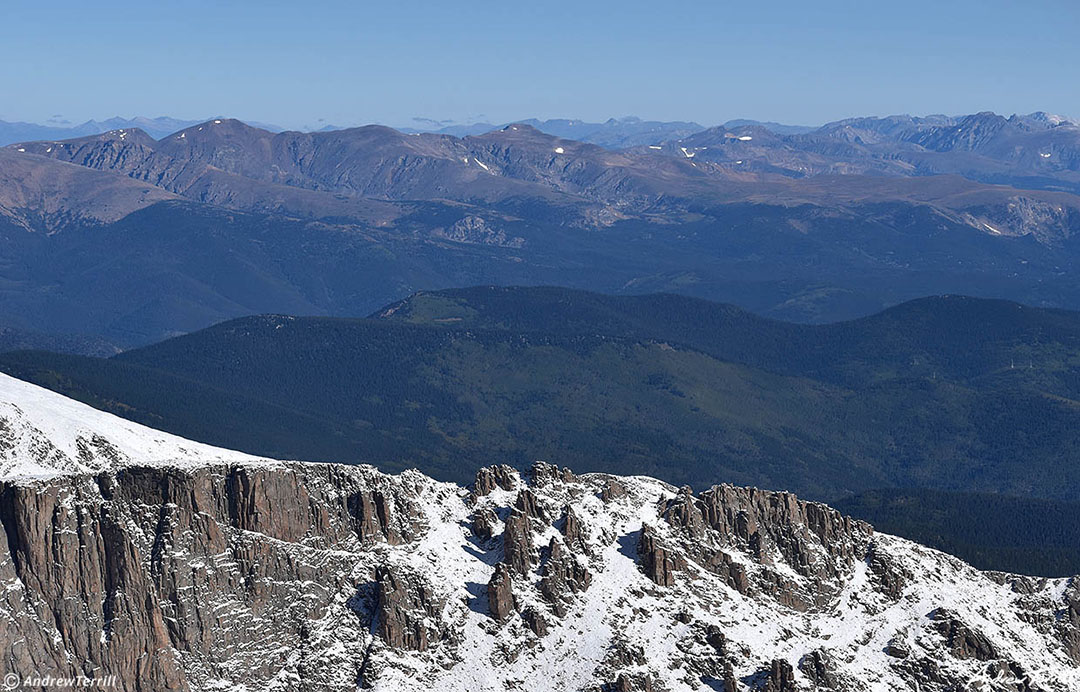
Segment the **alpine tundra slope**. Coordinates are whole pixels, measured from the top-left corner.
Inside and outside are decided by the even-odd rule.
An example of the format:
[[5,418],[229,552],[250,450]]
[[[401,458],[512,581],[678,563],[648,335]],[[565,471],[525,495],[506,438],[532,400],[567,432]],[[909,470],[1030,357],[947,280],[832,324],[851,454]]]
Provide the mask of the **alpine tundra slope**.
[[539,462],[526,474],[503,465],[483,468],[470,488],[435,481],[415,471],[386,475],[371,467],[272,461],[197,444],[114,417],[30,384],[0,374],[0,675],[115,677],[117,690],[648,690],[1023,691],[1069,692],[1080,689],[1080,581],[980,572],[947,555],[889,536],[826,507],[787,494],[721,485],[696,494],[646,477],[582,476]]

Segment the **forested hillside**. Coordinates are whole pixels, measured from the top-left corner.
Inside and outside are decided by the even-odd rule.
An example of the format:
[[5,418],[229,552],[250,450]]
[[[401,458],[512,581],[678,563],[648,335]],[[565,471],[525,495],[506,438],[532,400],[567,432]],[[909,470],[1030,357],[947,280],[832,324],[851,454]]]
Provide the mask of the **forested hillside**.
[[989,569],[1036,575],[1072,575],[1080,568],[1080,503],[1016,497],[991,494],[951,493],[921,489],[885,489],[870,491],[838,500],[835,504],[837,509],[870,522],[880,531],[900,535],[957,556],[972,564]]
[[[24,350],[0,355],[0,369],[120,415],[201,441],[274,457],[374,463],[388,469],[416,467],[442,478],[465,481],[481,466],[499,461],[523,466],[541,458],[580,470],[643,474],[700,487],[722,481],[791,491],[832,502],[856,493],[893,487],[988,493],[1071,501],[1080,500],[1074,480],[1080,464],[1080,315],[955,296],[917,300],[862,320],[823,326],[795,325],[764,319],[725,305],[672,295],[613,297],[561,289],[480,288],[420,294],[363,319],[266,316],[240,319],[103,360]],[[916,521],[885,519],[907,533],[924,530]],[[953,534],[946,545],[965,551],[964,537]],[[966,556],[979,564],[984,546],[974,546]]]

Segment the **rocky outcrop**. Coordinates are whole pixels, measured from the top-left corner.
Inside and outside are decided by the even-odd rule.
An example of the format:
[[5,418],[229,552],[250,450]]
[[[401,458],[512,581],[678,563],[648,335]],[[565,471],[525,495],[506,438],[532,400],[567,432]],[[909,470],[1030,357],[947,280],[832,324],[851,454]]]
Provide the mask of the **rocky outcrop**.
[[871,544],[866,559],[872,577],[880,591],[884,593],[894,600],[898,600],[902,595],[905,587],[914,577],[900,566],[891,558],[877,549],[875,545]]
[[[869,525],[851,519],[823,505],[798,500],[794,495],[721,485],[695,496],[688,486],[662,504],[660,511],[668,523],[681,531],[683,551],[707,569],[723,577],[729,586],[746,595],[756,590],[765,591],[794,609],[804,610],[827,603],[835,593],[834,585],[854,568],[854,562],[865,559],[873,533]],[[743,562],[732,559],[732,549],[747,555],[760,566],[757,579],[752,584]],[[815,585],[810,589],[790,578],[788,568]],[[778,562],[783,562],[783,569],[774,569]]]
[[[131,466],[94,475],[0,485],[0,606],[6,617],[0,621],[0,673],[11,670],[79,674],[81,660],[120,679],[119,690],[206,690],[214,679],[266,689],[351,689],[357,678],[371,685],[396,678],[403,656],[418,656],[451,677],[470,655],[461,648],[462,606],[450,595],[470,578],[446,561],[457,549],[442,539],[418,549],[444,516],[484,539],[502,534],[501,541],[469,547],[503,560],[483,569],[480,613],[500,624],[508,661],[529,661],[530,648],[521,631],[559,647],[566,637],[593,637],[580,623],[581,612],[596,612],[593,591],[619,571],[618,560],[637,560],[642,582],[599,588],[609,626],[631,631],[667,605],[663,591],[675,588],[698,609],[730,622],[733,602],[763,610],[762,628],[791,609],[784,594],[766,588],[782,561],[814,584],[832,574],[845,584],[844,563],[869,530],[760,491],[691,493],[616,481],[625,490],[616,506],[600,498],[612,479],[545,474],[525,488],[512,472],[491,470],[491,489],[513,491],[463,498],[457,490],[411,474],[391,478],[369,469],[291,464],[231,465],[186,469]],[[684,689],[641,671],[679,665],[725,692],[743,690],[739,677],[758,680],[763,689],[790,692],[796,674],[819,689],[853,692],[862,673],[845,673],[859,650],[834,651],[820,638],[799,660],[798,671],[757,644],[749,648],[713,623],[703,624],[684,609],[666,619],[692,630],[675,650],[686,658],[656,659],[647,638],[610,644],[623,653],[603,665],[603,680],[624,680],[635,689]],[[919,680],[923,689],[962,689],[969,661],[1006,690],[1053,689],[1016,663],[1038,654],[1008,652],[1014,641],[992,639],[953,603],[936,611],[926,627],[942,642],[937,659],[910,645],[905,630],[875,646],[889,653],[897,679]],[[1080,607],[1074,582],[1059,603],[1047,600],[1045,583],[990,574],[979,587],[976,603],[994,588],[1024,604],[1022,617],[1047,628],[1043,646],[1060,646],[1061,656],[1075,655]],[[876,597],[897,608],[928,573],[885,536],[864,547],[872,589],[859,596],[868,614]],[[643,513],[652,493],[659,493],[655,522],[626,533],[625,507]],[[305,684],[273,686],[284,670]],[[534,546],[541,535],[547,544],[541,556]],[[949,572],[951,564],[934,562],[934,570]],[[925,621],[913,611],[909,627]],[[715,585],[734,586],[727,596]],[[798,619],[784,626],[797,633]]]
[[580,552],[587,552],[588,548],[584,525],[582,520],[574,510],[572,506],[568,505],[564,509],[564,517],[561,529],[561,533],[567,546],[573,550]]
[[505,621],[514,611],[514,604],[512,586],[512,578],[510,570],[506,564],[501,562],[496,564],[495,570],[487,587],[487,594],[489,611],[494,619],[498,621]]
[[718,655],[722,657],[726,655],[727,651],[727,641],[725,636],[717,625],[710,624],[706,628],[705,635],[705,639],[709,646],[713,648]]
[[911,651],[905,643],[894,639],[887,644],[884,650],[885,654],[889,656],[900,659],[905,659],[911,655]]
[[1080,577],[1075,577],[1070,580],[1065,592],[1065,601],[1060,620],[1060,626],[1067,653],[1073,661],[1080,665]]
[[536,549],[533,543],[533,533],[529,516],[514,508],[504,524],[503,537],[504,560],[514,573],[523,575],[529,572],[537,561]]
[[473,534],[482,540],[486,541],[491,539],[495,534],[499,521],[498,516],[489,508],[479,508],[472,514],[470,522]]
[[545,612],[535,605],[528,605],[522,609],[521,614],[522,619],[530,630],[538,637],[542,637],[548,634],[550,627],[549,620]]
[[624,673],[620,673],[613,684],[606,686],[606,689],[612,692],[654,692],[656,688],[654,687],[651,675],[634,676]]
[[546,512],[537,499],[536,495],[528,488],[523,488],[517,494],[514,505],[515,509],[527,516],[542,521],[546,521]]
[[827,654],[819,650],[815,650],[802,657],[798,666],[801,673],[818,688],[825,689],[837,689],[838,681],[833,672],[834,665],[829,659]]
[[407,575],[392,567],[381,566],[377,569],[376,578],[378,599],[377,632],[389,646],[399,649],[426,651],[433,642],[442,637],[439,629],[435,627],[442,605],[436,598],[432,589],[422,578],[416,575]]
[[626,497],[627,493],[625,486],[620,482],[613,478],[608,478],[604,483],[600,493],[600,497],[603,502],[608,503]]
[[[187,468],[129,465],[90,474],[0,484],[0,672],[116,675],[120,691],[234,689],[317,692],[370,688],[398,692],[415,689],[629,689],[682,692],[696,689],[861,692],[870,681],[884,689],[960,690],[976,677],[993,681],[993,690],[1071,690],[1080,669],[1062,664],[1076,651],[1078,607],[1076,584],[979,574],[942,555],[870,531],[783,495],[734,488],[695,494],[646,479],[533,472],[526,484],[511,470],[490,469],[482,496],[411,473],[388,477],[370,468],[276,463],[204,464]],[[839,616],[850,636],[835,637],[821,626]],[[86,458],[118,449],[103,439]],[[624,493],[616,499],[600,497],[617,483]],[[942,599],[930,620],[924,603]],[[796,612],[786,589],[803,597]]]
[[574,595],[587,590],[593,578],[587,567],[568,551],[558,539],[552,538],[549,548],[549,555],[543,567],[543,575],[539,583],[539,591],[552,606],[557,615],[566,616],[566,605]]
[[504,465],[499,465],[482,468],[477,471],[473,487],[473,493],[477,496],[486,496],[498,488],[507,491],[513,490],[517,481],[517,472],[511,467]]
[[987,661],[1000,658],[998,652],[985,635],[961,621],[956,613],[944,608],[939,608],[932,613],[932,620],[935,628],[945,639],[949,650],[952,655],[961,659],[974,659],[980,661]]
[[[156,654],[170,646],[172,633],[166,622],[168,607],[144,607],[144,597],[157,592],[154,576],[144,568],[148,560],[153,564],[153,548],[138,540],[121,513],[103,501],[89,478],[73,486],[63,485],[26,486],[5,484],[0,492],[0,508],[4,531],[0,536],[0,554],[7,557],[0,568],[0,576],[7,584],[22,583],[24,590],[9,590],[1,597],[7,617],[0,625],[6,669],[20,672],[43,671],[71,676],[84,674],[79,661],[88,661],[126,678],[121,689],[134,689],[137,675],[145,684],[162,689],[187,689],[181,662],[176,656]],[[195,540],[211,549],[221,546],[215,527],[200,533]],[[180,639],[198,640],[207,635],[188,623],[174,632]],[[51,640],[56,636],[68,646],[59,651]],[[164,577],[169,590],[173,574]],[[51,627],[43,627],[38,623],[56,623]],[[110,478],[99,480],[108,486]]]
[[794,672],[792,666],[786,661],[781,659],[777,659],[772,661],[770,668],[766,675],[766,680],[764,688],[764,692],[796,692],[797,688],[794,678]]
[[[113,472],[47,481],[0,484],[0,556],[0,581],[19,587],[0,597],[0,608],[9,616],[0,626],[0,641],[10,643],[2,655],[9,670],[79,676],[85,668],[117,675],[119,690],[186,689],[206,671],[217,670],[237,681],[269,680],[284,664],[278,653],[252,653],[253,634],[317,659],[320,653],[310,650],[319,634],[311,624],[328,604],[313,609],[307,604],[315,594],[362,590],[362,581],[350,577],[359,558],[329,548],[401,544],[425,529],[408,487],[373,471],[330,465],[207,466],[192,470],[130,466]],[[414,584],[389,571],[382,571],[378,580],[379,632],[389,643],[416,648],[427,646],[432,633],[418,628],[411,616],[416,607]],[[231,673],[221,666],[232,660],[244,663]],[[344,620],[357,618],[343,609]]]
[[738,692],[739,686],[732,666],[729,662],[725,664],[721,683],[723,692]]
[[492,226],[482,218],[477,216],[467,216],[457,221],[446,229],[436,229],[431,232],[433,236],[460,243],[488,245],[511,248],[521,248],[525,243],[525,239],[517,236],[508,236],[504,230]]
[[821,504],[797,500],[795,495],[722,485],[714,487],[695,498],[689,488],[683,488],[675,498],[667,502],[663,514],[668,521],[685,529],[691,537],[700,537],[707,527],[727,542],[741,544],[760,562],[771,560],[773,548],[793,568],[804,576],[815,578],[835,578],[855,561],[863,558],[873,532],[869,525],[847,517]]
[[687,566],[685,558],[662,545],[653,527],[645,526],[641,531],[637,549],[641,568],[647,577],[660,586],[674,586],[677,572],[684,571]]
[[574,482],[575,477],[571,470],[567,468],[560,468],[554,465],[545,462],[537,461],[532,466],[529,473],[531,483],[537,487],[541,487],[551,484],[564,484]]

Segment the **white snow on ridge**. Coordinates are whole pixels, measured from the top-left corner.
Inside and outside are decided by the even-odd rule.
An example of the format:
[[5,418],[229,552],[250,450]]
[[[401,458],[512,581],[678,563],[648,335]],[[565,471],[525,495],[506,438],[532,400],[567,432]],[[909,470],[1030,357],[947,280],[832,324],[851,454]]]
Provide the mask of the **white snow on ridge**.
[[[604,476],[589,474],[568,485],[533,488],[550,515],[571,504],[586,529],[587,563],[594,576],[591,587],[575,596],[565,617],[550,619],[551,632],[538,639],[514,616],[508,623],[494,623],[482,606],[484,595],[467,587],[488,582],[503,539],[498,533],[483,548],[469,539],[470,511],[450,485],[425,482],[421,502],[430,530],[415,545],[387,552],[392,561],[424,576],[441,591],[447,605],[442,617],[462,637],[448,666],[425,655],[399,651],[382,653],[381,675],[371,688],[379,692],[403,692],[423,686],[450,692],[502,689],[553,691],[597,688],[597,672],[609,664],[616,641],[644,654],[642,662],[621,664],[625,671],[655,674],[671,692],[697,692],[712,689],[693,667],[708,650],[696,648],[694,623],[714,623],[726,635],[738,678],[752,676],[778,658],[790,662],[800,690],[814,689],[798,665],[804,655],[813,650],[828,651],[835,673],[863,685],[836,689],[887,692],[912,689],[897,660],[885,652],[890,643],[903,644],[911,653],[911,662],[924,655],[973,685],[968,689],[999,690],[986,662],[954,658],[935,628],[930,614],[945,607],[990,639],[1006,659],[1019,662],[1041,690],[1080,690],[1080,671],[1066,659],[1051,630],[1039,630],[1027,620],[1036,612],[1052,612],[1052,604],[1061,602],[1066,580],[1049,580],[1025,595],[952,557],[899,538],[876,534],[875,550],[892,558],[912,575],[898,599],[882,593],[865,560],[856,560],[832,604],[805,613],[788,607],[766,593],[743,595],[693,561],[673,587],[659,588],[642,573],[632,549],[611,537],[634,537],[644,524],[658,531],[666,545],[677,544],[677,532],[659,515],[658,508],[677,491],[669,485],[646,477],[622,478],[629,496],[608,506],[598,497]],[[543,572],[539,567],[525,577],[515,576],[514,595],[519,604],[546,608],[532,587]],[[496,490],[479,501],[502,515],[515,503],[516,490]],[[762,568],[748,555],[733,547],[727,554],[751,573]],[[534,546],[564,539],[550,524],[533,536]],[[772,570],[791,571],[787,564],[774,564]],[[1045,610],[1027,611],[1027,602]],[[505,651],[518,651],[520,656],[504,657]]]
[[219,462],[257,462],[265,460],[240,452],[213,447],[149,428],[96,409],[46,389],[0,373],[0,480],[27,480],[98,471],[128,462],[164,466],[205,464]]
[[[865,539],[904,576],[895,596],[880,588],[863,546],[829,584],[837,587],[825,604],[801,612],[760,586],[803,579],[777,550],[756,560],[743,544],[710,533],[705,538],[748,574],[755,589],[742,592],[689,551],[671,586],[658,586],[639,568],[638,537],[646,524],[673,552],[683,551],[690,534],[664,517],[665,503],[679,492],[668,484],[643,476],[619,478],[624,494],[605,501],[601,495],[610,477],[594,474],[530,484],[543,516],[527,523],[532,547],[539,548],[560,541],[593,576],[587,590],[567,595],[565,615],[555,615],[537,587],[546,567],[537,559],[528,573],[513,576],[517,605],[538,608],[551,626],[547,635],[536,637],[517,613],[500,623],[488,613],[486,587],[497,561],[505,558],[504,523],[525,483],[515,472],[512,487],[470,499],[467,490],[411,471],[388,477],[369,467],[338,467],[333,473],[351,476],[354,482],[328,484],[315,473],[306,482],[326,497],[379,487],[408,506],[419,533],[405,543],[291,541],[244,529],[234,540],[255,541],[268,560],[303,566],[291,587],[316,612],[308,654],[292,651],[292,636],[254,641],[209,675],[194,657],[187,659],[192,690],[284,691],[296,689],[304,671],[353,671],[363,655],[370,655],[378,675],[367,688],[380,692],[507,690],[559,691],[597,688],[621,671],[651,676],[669,692],[709,692],[719,680],[705,678],[699,665],[717,655],[700,630],[714,624],[727,638],[728,659],[737,677],[754,676],[780,658],[792,664],[798,691],[813,689],[798,663],[809,651],[826,651],[836,674],[859,682],[839,689],[872,692],[910,690],[911,675],[884,650],[891,642],[906,647],[912,664],[929,659],[973,690],[1000,691],[985,661],[953,656],[930,615],[942,607],[989,640],[1005,660],[1019,663],[1037,688],[1050,692],[1080,691],[1080,669],[1068,658],[1054,619],[1065,597],[1066,579],[1025,580],[1023,590],[945,554],[881,533]],[[215,463],[274,464],[278,463],[186,440],[102,412],[40,387],[0,373],[0,480],[32,480],[113,468],[127,463],[187,467]],[[388,566],[430,588],[441,607],[428,624],[454,633],[423,652],[392,649],[374,641],[377,635],[349,604],[377,566]],[[246,601],[207,590],[184,593],[192,604],[229,608],[214,626],[231,636],[259,620]],[[171,546],[170,561],[188,571],[237,569],[227,553],[187,553],[190,543]],[[275,681],[257,688],[235,683],[249,672],[229,667],[273,665]],[[581,523],[580,546],[574,547],[558,523],[569,507]],[[482,538],[473,528],[480,509],[496,517],[490,538]],[[812,565],[825,558],[811,536],[806,555]],[[614,648],[642,654],[624,661],[613,658]]]

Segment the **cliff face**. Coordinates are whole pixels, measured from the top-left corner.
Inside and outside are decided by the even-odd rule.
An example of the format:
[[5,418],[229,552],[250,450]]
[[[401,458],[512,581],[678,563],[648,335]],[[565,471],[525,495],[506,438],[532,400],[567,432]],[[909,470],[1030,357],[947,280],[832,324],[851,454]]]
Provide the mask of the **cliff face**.
[[[315,466],[219,466],[190,470],[132,467],[115,472],[23,484],[4,483],[0,495],[4,532],[0,536],[0,577],[5,587],[0,602],[8,617],[0,625],[0,642],[5,642],[5,672],[43,671],[65,676],[116,673],[124,690],[208,689],[216,679],[261,688],[276,678],[288,689],[302,675],[305,689],[348,688],[356,679],[366,651],[370,617],[356,614],[370,609],[381,582],[376,579],[381,549],[413,540],[421,527],[412,521],[410,478],[388,479],[370,470]],[[324,660],[336,643],[351,647],[341,660]],[[392,633],[388,617],[379,632]],[[412,641],[388,636],[395,644]]]
[[[978,572],[949,556],[885,535],[828,508],[783,494],[721,485],[698,494],[643,477],[579,476],[542,463],[523,476],[507,466],[484,469],[471,489],[440,483],[414,472],[389,477],[369,467],[273,462],[199,448],[132,425],[118,432],[110,418],[52,394],[35,403],[11,401],[29,391],[0,379],[9,407],[0,412],[0,461],[7,464],[0,492],[0,675],[116,678],[111,690],[176,690],[775,690],[1064,691],[1080,689],[1080,610],[1077,580],[1045,580]],[[42,415],[83,422],[50,426]],[[156,441],[139,452],[140,433]]]

